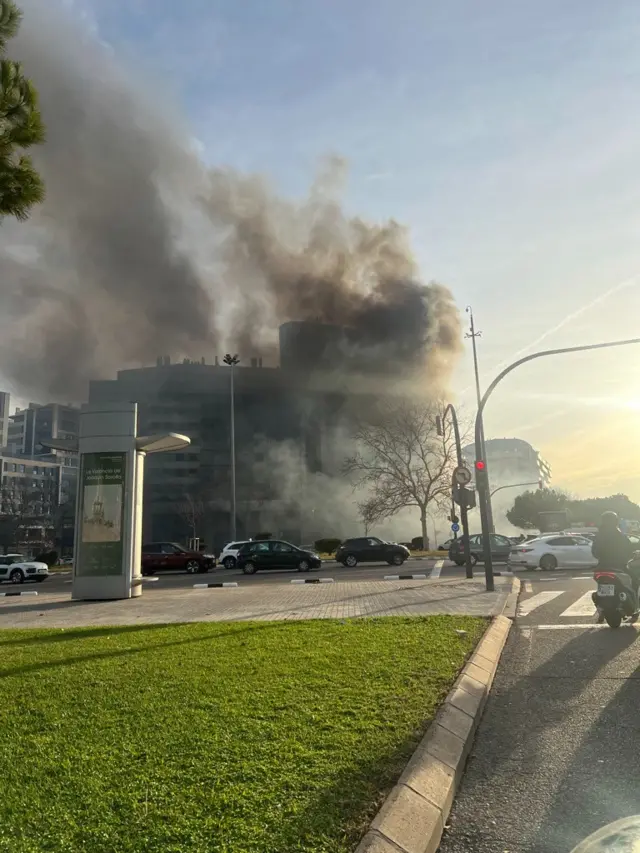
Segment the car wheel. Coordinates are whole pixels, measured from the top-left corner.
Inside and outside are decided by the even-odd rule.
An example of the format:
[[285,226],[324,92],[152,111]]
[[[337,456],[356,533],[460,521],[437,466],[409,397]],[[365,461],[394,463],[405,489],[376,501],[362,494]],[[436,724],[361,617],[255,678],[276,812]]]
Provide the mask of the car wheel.
[[251,575],[256,573],[257,569],[254,563],[250,562],[244,563],[244,565],[242,570],[244,574]]
[[298,571],[301,572],[309,572],[311,568],[310,564],[308,560],[303,559],[299,562],[298,567]]
[[344,565],[348,567],[353,567],[357,566],[358,561],[355,555],[351,554],[347,556],[346,556],[344,561]]
[[196,560],[190,560],[185,564],[185,569],[188,574],[193,574],[199,572],[201,569],[200,563]]
[[395,554],[392,558],[391,562],[393,565],[400,566],[403,564],[404,560],[403,556],[400,554]]
[[558,564],[557,560],[553,555],[547,554],[542,557],[539,564],[541,569],[544,571],[549,571],[557,569]]
[[460,567],[464,565],[464,561],[456,560],[454,561],[456,566]]
[[20,584],[24,583],[24,575],[21,569],[14,569],[10,574],[9,579],[11,583],[16,584]]
[[234,568],[236,564],[236,561],[234,557],[230,556],[228,557],[227,557],[223,560],[223,564],[224,568],[229,570]]

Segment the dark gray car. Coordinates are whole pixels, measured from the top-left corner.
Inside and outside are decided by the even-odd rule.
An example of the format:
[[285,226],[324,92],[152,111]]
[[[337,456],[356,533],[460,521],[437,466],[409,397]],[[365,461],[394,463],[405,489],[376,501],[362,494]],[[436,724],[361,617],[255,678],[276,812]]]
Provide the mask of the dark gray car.
[[[506,562],[508,558],[513,545],[508,537],[496,534],[490,534],[491,552],[493,560],[499,562]],[[469,536],[471,556],[473,564],[484,561],[483,538],[481,534]],[[449,551],[449,559],[459,566],[464,565],[464,550],[463,537],[459,537],[450,544]]]

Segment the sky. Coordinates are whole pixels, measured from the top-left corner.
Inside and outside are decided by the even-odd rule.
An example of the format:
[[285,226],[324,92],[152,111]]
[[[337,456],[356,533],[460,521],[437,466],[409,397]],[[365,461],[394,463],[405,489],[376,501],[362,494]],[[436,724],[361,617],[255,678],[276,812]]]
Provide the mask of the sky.
[[[640,336],[640,61],[640,6],[632,0],[540,0],[536,3],[411,0],[270,0],[181,0],[67,0],[126,65],[156,91],[160,103],[181,108],[187,132],[197,140],[206,161],[268,174],[281,192],[304,192],[321,157],[334,152],[347,158],[350,168],[346,199],[348,210],[372,219],[394,218],[410,227],[413,246],[425,280],[437,280],[451,288],[462,311],[471,304],[482,337],[477,340],[483,388],[510,361],[537,350]],[[486,409],[486,437],[518,436],[531,442],[552,465],[553,483],[583,497],[621,491],[640,501],[640,345],[612,350],[544,358],[516,370],[496,391]],[[469,415],[475,407],[470,342],[453,378],[451,395]]]

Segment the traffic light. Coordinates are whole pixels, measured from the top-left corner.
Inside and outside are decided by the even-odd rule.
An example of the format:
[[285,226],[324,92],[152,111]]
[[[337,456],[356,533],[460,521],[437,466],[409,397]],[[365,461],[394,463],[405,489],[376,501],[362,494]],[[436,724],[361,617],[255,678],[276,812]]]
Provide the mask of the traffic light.
[[480,488],[481,487],[488,488],[488,476],[487,471],[486,464],[484,460],[479,459],[475,461],[475,472],[476,486]]

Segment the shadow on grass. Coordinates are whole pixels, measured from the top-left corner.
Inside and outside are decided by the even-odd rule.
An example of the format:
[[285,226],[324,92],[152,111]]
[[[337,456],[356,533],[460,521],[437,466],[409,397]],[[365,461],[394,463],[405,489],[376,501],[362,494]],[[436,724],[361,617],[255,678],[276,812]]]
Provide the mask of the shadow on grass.
[[[47,669],[92,661],[108,660],[113,658],[130,656],[157,649],[189,645],[197,643],[213,641],[217,642],[235,637],[239,634],[259,631],[272,630],[282,627],[283,623],[277,622],[267,622],[263,624],[248,625],[241,628],[234,627],[226,632],[140,646],[135,648],[119,649],[108,651],[62,658],[58,660],[51,660],[25,664],[0,670],[0,678],[32,673]],[[112,636],[130,630],[161,630],[168,627],[186,626],[194,623],[175,623],[171,626],[159,625],[134,626],[130,628],[124,625],[124,630],[118,626],[110,629],[95,629],[102,633],[96,635],[108,634]],[[83,639],[89,636],[96,636],[93,632],[78,629],[64,632],[69,635],[67,639]]]

